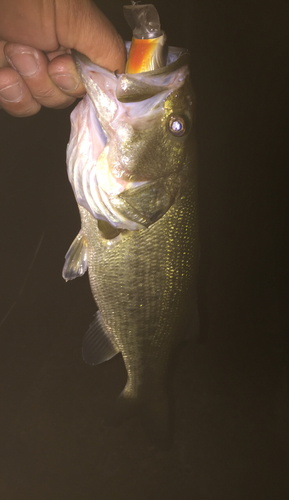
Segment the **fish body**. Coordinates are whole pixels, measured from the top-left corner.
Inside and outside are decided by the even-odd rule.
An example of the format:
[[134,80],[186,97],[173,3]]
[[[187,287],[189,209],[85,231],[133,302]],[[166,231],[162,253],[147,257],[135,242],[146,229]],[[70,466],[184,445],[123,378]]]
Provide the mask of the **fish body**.
[[169,426],[166,387],[169,362],[176,346],[187,334],[188,329],[197,314],[195,289],[198,257],[197,199],[196,188],[196,152],[194,128],[194,96],[189,79],[188,54],[183,49],[169,48],[165,66],[145,73],[116,75],[95,65],[79,54],[74,56],[88,94],[74,110],[71,116],[72,130],[67,152],[68,173],[79,208],[81,219],[81,230],[67,253],[63,274],[66,280],[80,276],[88,269],[91,289],[99,310],[83,341],[83,357],[89,364],[96,364],[109,359],[120,351],[127,371],[127,383],[119,399],[120,411],[127,406],[139,412],[158,437],[167,435]]

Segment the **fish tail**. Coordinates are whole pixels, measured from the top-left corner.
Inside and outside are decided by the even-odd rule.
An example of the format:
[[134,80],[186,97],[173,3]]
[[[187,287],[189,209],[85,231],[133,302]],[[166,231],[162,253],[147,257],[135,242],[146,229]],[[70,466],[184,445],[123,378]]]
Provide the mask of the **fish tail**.
[[140,420],[149,439],[156,445],[164,449],[168,449],[170,447],[172,440],[172,435],[171,414],[168,395],[165,390],[156,390],[155,386],[153,386],[151,391],[142,391],[135,395],[132,394],[128,384],[117,399],[116,406],[117,415],[118,419],[123,420],[132,416],[137,416]]

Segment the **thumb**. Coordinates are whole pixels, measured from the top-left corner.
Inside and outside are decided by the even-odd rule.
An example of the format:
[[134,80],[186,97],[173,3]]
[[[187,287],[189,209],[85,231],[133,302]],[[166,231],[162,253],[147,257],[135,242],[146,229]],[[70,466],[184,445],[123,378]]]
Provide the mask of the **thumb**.
[[112,71],[123,72],[125,68],[126,54],[124,43],[121,37],[111,23],[106,17],[91,0],[55,0],[55,22],[56,36],[60,46],[74,49],[84,54],[88,57],[95,63]]

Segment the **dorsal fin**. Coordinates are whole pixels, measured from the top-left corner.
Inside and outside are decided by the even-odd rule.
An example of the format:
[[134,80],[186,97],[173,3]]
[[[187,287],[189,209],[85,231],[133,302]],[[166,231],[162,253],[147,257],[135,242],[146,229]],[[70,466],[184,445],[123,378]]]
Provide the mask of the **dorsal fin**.
[[88,263],[87,260],[87,245],[86,240],[81,230],[74,240],[65,256],[65,262],[62,273],[63,278],[67,281],[74,279],[81,276],[86,272]]
[[84,361],[90,365],[96,365],[108,360],[115,356],[119,351],[115,345],[111,341],[109,337],[105,331],[105,328],[102,321],[100,312],[98,310],[94,320],[91,324],[88,330],[84,336],[82,346],[82,354]]

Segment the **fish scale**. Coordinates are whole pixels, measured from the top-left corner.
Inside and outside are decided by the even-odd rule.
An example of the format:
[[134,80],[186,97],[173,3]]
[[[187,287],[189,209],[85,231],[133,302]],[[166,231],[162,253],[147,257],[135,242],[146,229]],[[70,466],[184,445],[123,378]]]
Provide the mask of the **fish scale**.
[[194,299],[194,293],[192,287],[197,267],[188,264],[197,261],[196,255],[198,251],[196,208],[192,191],[190,195],[185,195],[158,221],[148,229],[137,231],[128,231],[118,236],[116,241],[107,240],[100,233],[97,222],[86,209],[80,208],[82,227],[88,246],[89,275],[91,288],[107,330],[112,333],[118,348],[123,355],[128,375],[126,394],[131,398],[137,398],[139,390],[149,391],[150,387],[142,387],[146,379],[145,372],[153,371],[154,383],[164,383],[168,360],[174,345],[185,335],[181,322],[186,323],[188,303]]
[[[160,29],[158,14],[152,5],[128,7],[127,15],[132,27],[136,21],[136,36],[143,32],[145,38],[141,44],[133,42],[132,61],[128,55],[128,68],[136,68],[137,56],[136,48],[146,44],[146,37],[159,32],[158,55],[151,60],[158,65],[143,73],[117,75],[97,66],[81,54],[73,53],[77,68],[87,91],[85,98],[74,110],[71,116],[72,129],[67,151],[68,174],[79,208],[81,219],[81,229],[67,253],[63,276],[67,280],[81,276],[88,269],[90,284],[98,311],[83,340],[83,359],[93,365],[106,361],[121,352],[127,372],[127,382],[117,402],[118,413],[123,416],[130,412],[139,414],[154,441],[163,444],[169,435],[170,418],[167,382],[170,361],[178,343],[188,336],[188,327],[192,324],[197,331],[198,317],[196,301],[196,276],[199,257],[197,212],[197,189],[194,94],[189,80],[188,53],[183,49],[168,47],[166,59],[159,51],[166,37]],[[147,21],[146,26],[139,22],[140,18]],[[126,43],[128,54],[132,45]]]

